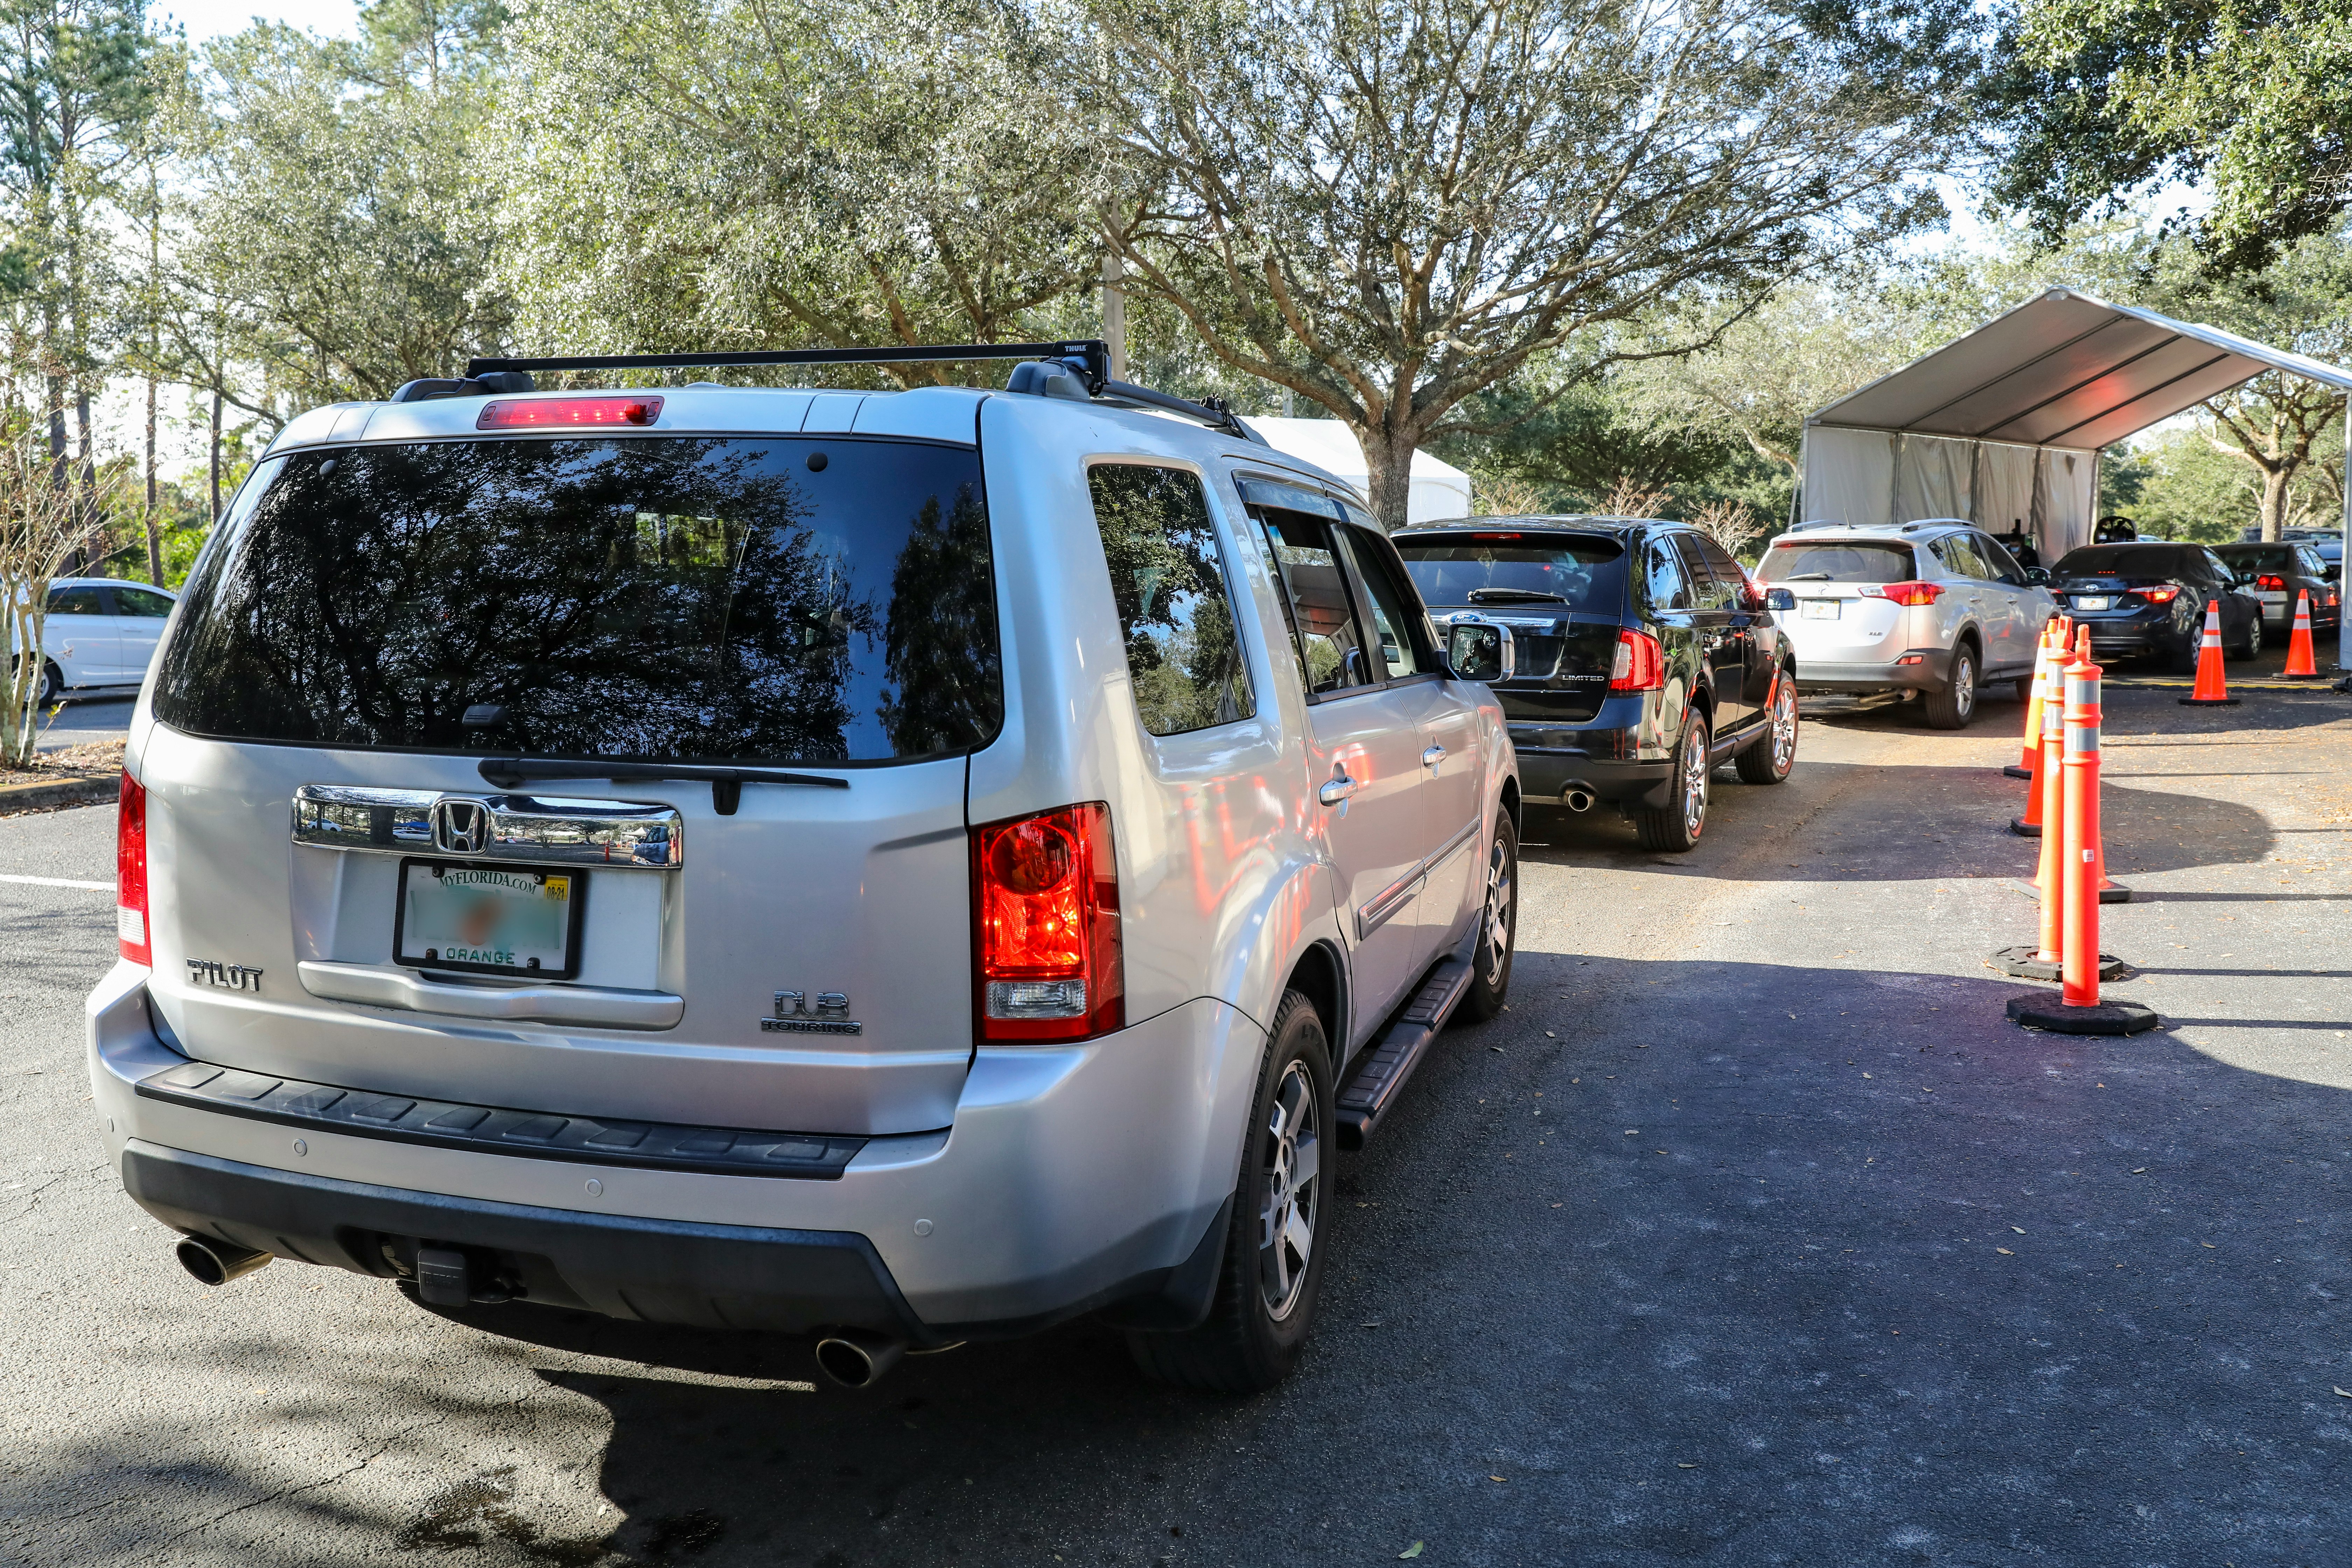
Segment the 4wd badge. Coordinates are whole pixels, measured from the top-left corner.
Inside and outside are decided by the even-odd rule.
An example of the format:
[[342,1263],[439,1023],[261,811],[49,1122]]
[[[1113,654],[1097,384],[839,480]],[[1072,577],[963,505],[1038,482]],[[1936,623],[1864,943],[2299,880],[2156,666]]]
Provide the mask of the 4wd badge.
[[849,1017],[849,999],[844,992],[819,992],[812,998],[799,990],[774,992],[773,1014],[759,1020],[763,1032],[845,1035],[862,1034],[862,1023]]

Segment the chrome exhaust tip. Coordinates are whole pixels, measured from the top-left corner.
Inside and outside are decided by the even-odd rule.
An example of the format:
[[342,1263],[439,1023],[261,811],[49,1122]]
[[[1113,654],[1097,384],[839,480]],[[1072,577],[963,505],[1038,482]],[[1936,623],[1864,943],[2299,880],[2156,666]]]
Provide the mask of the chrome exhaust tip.
[[1589,792],[1582,790],[1571,790],[1565,795],[1564,801],[1570,810],[1578,813],[1587,812],[1595,803],[1595,796]]
[[862,1330],[842,1329],[820,1337],[814,1352],[820,1368],[835,1384],[853,1389],[871,1386],[896,1366],[905,1352],[904,1342]]
[[188,1237],[178,1242],[174,1253],[183,1268],[206,1287],[217,1287],[257,1270],[274,1259],[272,1254],[204,1237]]

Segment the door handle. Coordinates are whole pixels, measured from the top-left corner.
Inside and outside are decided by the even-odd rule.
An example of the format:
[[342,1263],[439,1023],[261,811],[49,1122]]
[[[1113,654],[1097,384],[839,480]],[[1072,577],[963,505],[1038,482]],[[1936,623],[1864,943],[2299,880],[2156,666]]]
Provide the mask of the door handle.
[[1333,778],[1320,786],[1317,796],[1323,805],[1339,807],[1344,816],[1347,803],[1356,788],[1356,783],[1345,773],[1344,764],[1336,764]]
[[1434,770],[1440,765],[1448,753],[1441,743],[1433,742],[1423,752],[1421,760],[1424,767]]

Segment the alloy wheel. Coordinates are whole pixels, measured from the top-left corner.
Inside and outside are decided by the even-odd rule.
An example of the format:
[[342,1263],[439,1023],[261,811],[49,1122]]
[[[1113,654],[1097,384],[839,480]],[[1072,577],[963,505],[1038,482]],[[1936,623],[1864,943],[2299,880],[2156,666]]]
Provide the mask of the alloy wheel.
[[1706,811],[1711,774],[1706,732],[1701,725],[1694,724],[1686,738],[1683,773],[1683,808],[1686,837],[1695,840],[1702,834]]
[[1502,834],[1496,831],[1490,852],[1479,946],[1483,979],[1490,985],[1499,984],[1510,950],[1511,922],[1515,913],[1515,891],[1507,844]]
[[1964,722],[1972,713],[1977,696],[1975,666],[1973,654],[1964,647],[1956,652],[1953,666],[1953,698],[1957,711]]
[[1771,730],[1770,739],[1772,763],[1776,773],[1784,775],[1792,768],[1798,732],[1798,704],[1792,683],[1783,679],[1776,693],[1770,719]]
[[1276,1093],[1266,1130],[1266,1164],[1260,1217],[1260,1286],[1270,1318],[1280,1321],[1297,1306],[1307,1278],[1319,1209],[1319,1118],[1312,1079],[1302,1061],[1289,1062]]

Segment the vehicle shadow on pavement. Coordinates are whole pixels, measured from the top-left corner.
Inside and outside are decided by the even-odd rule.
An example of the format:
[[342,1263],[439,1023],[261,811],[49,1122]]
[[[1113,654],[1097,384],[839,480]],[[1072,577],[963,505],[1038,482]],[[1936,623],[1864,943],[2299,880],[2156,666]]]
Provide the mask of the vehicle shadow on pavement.
[[[565,1355],[536,1374],[610,1418],[596,1483],[625,1518],[607,1537],[540,1536],[542,1560],[793,1563],[1357,1561],[1443,1540],[1453,1562],[1662,1564],[1678,1561],[1994,1561],[2304,1560],[2352,1527],[2342,1336],[2352,1290],[2352,1095],[2328,1084],[2228,1066],[2172,1032],[2125,1040],[2037,1036],[2007,1023],[2001,1005],[2028,986],[1985,977],[1736,962],[1635,961],[1524,950],[1511,1015],[1445,1036],[1371,1149],[1338,1167],[1322,1322],[1292,1382],[1255,1400],[1203,1399],[1143,1382],[1113,1332],[1085,1321],[1034,1339],[914,1359],[870,1392],[713,1386],[708,1379],[814,1379],[805,1342],[680,1331],[509,1307],[462,1314],[474,1328]],[[469,1493],[458,1487],[424,1510],[462,1534]],[[1312,1455],[1310,1496],[1281,1483]]]

